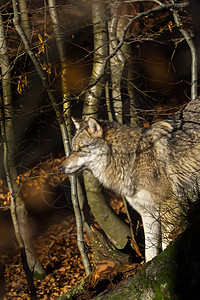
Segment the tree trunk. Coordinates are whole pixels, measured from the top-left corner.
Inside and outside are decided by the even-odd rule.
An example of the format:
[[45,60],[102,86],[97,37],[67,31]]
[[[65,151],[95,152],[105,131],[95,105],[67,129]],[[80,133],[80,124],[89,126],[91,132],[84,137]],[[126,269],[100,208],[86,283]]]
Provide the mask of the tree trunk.
[[[94,0],[92,6],[93,29],[94,43],[94,59],[92,73],[90,81],[91,85],[104,71],[105,63],[104,65],[105,60],[108,55],[108,42],[107,25],[105,13],[107,5],[104,1]],[[97,119],[99,105],[104,88],[105,84],[105,75],[99,81],[86,92],[84,109],[83,110],[83,117],[91,116]]]
[[26,0],[19,0],[19,5],[20,15],[21,25],[30,43],[31,39],[31,33],[32,33],[30,24],[29,19],[29,14],[27,6],[27,4]]
[[[107,203],[101,192],[101,186],[97,179],[88,171],[84,171],[84,182],[88,203],[95,218],[100,226],[101,226],[105,233],[115,246],[121,249],[124,248],[128,241],[127,236],[131,236],[130,230],[128,226],[118,218],[114,211],[110,207]],[[94,40],[94,60],[92,73],[90,83],[92,84],[103,73],[103,69],[105,66],[105,61],[108,54],[108,42],[107,25],[105,12],[107,7],[106,3],[98,0],[94,0],[92,7],[93,24]],[[87,91],[85,99],[85,105],[83,111],[83,116],[86,117],[91,116],[97,118],[100,100],[102,95],[105,84],[105,75],[93,86]]]
[[54,30],[55,37],[61,66],[61,79],[63,98],[63,109],[66,121],[67,128],[70,141],[71,141],[71,106],[69,89],[67,79],[66,81],[69,63],[69,60],[67,56],[66,48],[62,31],[60,24],[59,16],[56,7],[56,0],[48,0],[49,6],[49,11]]
[[[66,118],[67,126],[65,122],[62,123],[62,126],[66,126],[66,129],[62,132],[65,132],[65,140],[67,140],[67,150],[65,147],[65,153],[68,157],[70,153],[71,133],[71,104],[69,98],[70,96],[68,90],[68,84],[66,80],[66,76],[65,73],[67,72],[68,64],[68,60],[63,38],[58,14],[56,8],[56,0],[49,0],[49,8],[51,19],[53,24],[56,41],[58,51],[61,64],[61,68],[62,70],[61,74],[61,78],[63,97],[63,101],[64,105],[63,110],[67,117]],[[75,215],[77,227],[77,241],[78,247],[80,251],[87,276],[91,272],[91,268],[88,256],[85,248],[83,232],[83,226],[82,217],[78,200],[78,195],[83,197],[83,193],[81,193],[81,186],[77,184],[77,180],[76,176],[69,176],[69,178],[71,189],[71,197]],[[60,117],[60,112],[56,112],[58,117],[59,115]],[[58,121],[62,119],[59,117]]]
[[131,233],[128,225],[121,220],[108,204],[101,191],[101,187],[98,181],[94,177],[90,171],[84,171],[84,183],[86,188],[86,192],[89,205],[94,216],[96,220],[101,227],[104,231],[110,241],[119,249],[123,249],[126,245],[128,241],[128,237],[131,237]]
[[[115,56],[110,59],[110,65],[112,92],[113,105],[115,117],[118,122],[122,123],[122,105],[121,90],[121,86],[122,76],[125,64],[125,60],[126,60],[123,50],[123,45],[122,48],[117,52]],[[110,14],[111,16],[108,22],[109,42],[110,53],[113,53],[116,48],[118,43],[118,39],[121,35],[121,33],[124,27],[123,24],[125,20],[126,23],[126,19],[121,19],[120,21],[120,17],[122,13],[122,4],[119,2],[114,2],[109,4],[110,10]],[[123,2],[123,6],[125,5]]]
[[[121,123],[123,122],[123,114],[122,91],[123,87],[127,88],[130,103],[130,107],[131,123],[136,125],[137,121],[137,116],[135,106],[135,96],[133,90],[133,86],[130,80],[132,79],[133,71],[132,66],[133,68],[131,53],[131,44],[123,42],[123,44],[113,57],[111,57],[110,62],[111,81],[112,91],[112,95],[113,107],[116,120]],[[130,15],[130,9],[131,7],[129,3],[124,4],[126,3],[120,2],[114,2],[109,4],[110,8],[110,18],[108,22],[109,41],[110,51],[110,55],[115,52],[118,46],[118,41],[121,39],[125,32],[125,29],[129,21],[127,16]],[[126,34],[124,37],[128,34],[128,30],[126,30]]]

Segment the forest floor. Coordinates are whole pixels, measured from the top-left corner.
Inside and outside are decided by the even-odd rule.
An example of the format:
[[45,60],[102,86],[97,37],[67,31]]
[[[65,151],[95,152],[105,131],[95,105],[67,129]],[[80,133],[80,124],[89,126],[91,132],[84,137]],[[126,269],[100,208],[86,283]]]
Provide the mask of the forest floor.
[[[77,238],[76,231],[75,220],[72,212],[69,216],[61,216],[59,223],[48,225],[48,228],[43,229],[41,233],[34,239],[34,245],[47,274],[45,279],[35,281],[35,286],[38,298],[39,299],[50,300],[54,300],[59,296],[65,293],[82,280],[85,276],[85,272],[78,248],[76,238]],[[4,275],[5,281],[5,292],[6,300],[26,300],[30,299],[29,291],[25,274],[22,265],[19,251],[11,250],[1,256],[1,261],[5,267]],[[111,271],[111,275],[96,279],[94,273],[90,277],[86,284],[88,288],[87,295],[81,295],[76,299],[91,299],[101,291],[101,292],[108,289],[112,290],[127,278],[134,275],[137,269],[140,267],[138,263],[132,266],[128,266],[121,272],[116,273]],[[90,249],[88,248],[91,262],[93,265],[93,255]]]
[[[35,247],[47,274],[45,278],[46,279],[35,281],[35,285],[37,293],[39,299],[51,300],[55,299],[68,290],[85,277],[84,267],[83,266],[77,245],[76,238],[76,229],[74,215],[72,214],[67,216],[58,224],[53,224],[51,225],[38,235],[34,241]],[[19,252],[9,251],[8,253],[1,257],[1,261],[3,261],[5,266],[5,272],[6,300],[14,299],[12,300],[24,299],[22,300],[30,299],[26,277],[23,269]]]
[[[60,203],[61,188],[58,189],[58,182],[62,189],[66,190],[65,178],[60,176],[57,171],[57,167],[60,163],[60,160],[50,160],[25,176],[24,195],[25,200],[28,200],[27,205],[29,209],[37,213],[30,218],[33,243],[46,272],[46,277],[42,280],[35,280],[35,286],[38,299],[53,300],[66,292],[81,281],[86,275],[77,245],[76,223],[71,205],[68,203],[64,208],[62,201]],[[5,286],[5,296],[4,300],[26,300],[30,299],[26,276],[23,269],[20,255],[14,235],[12,223],[10,217],[9,208],[5,212],[2,208],[0,218],[0,289]],[[94,263],[94,257],[89,239],[85,233],[85,239],[89,257],[92,265],[93,271],[86,283],[87,294],[81,295],[76,299],[91,299],[100,292],[107,290],[111,290],[122,283],[128,277],[133,276],[141,265],[137,263],[132,265],[127,264],[117,271],[113,268],[113,262],[108,260],[101,261],[98,267],[98,275],[96,271],[97,267]],[[3,208],[9,207],[9,199],[7,189],[1,181],[0,188],[0,206]],[[111,205],[116,212],[125,215],[123,202],[113,197]],[[61,204],[48,212],[49,203],[54,207],[55,189],[58,195],[56,206]],[[53,194],[53,199],[50,198]]]

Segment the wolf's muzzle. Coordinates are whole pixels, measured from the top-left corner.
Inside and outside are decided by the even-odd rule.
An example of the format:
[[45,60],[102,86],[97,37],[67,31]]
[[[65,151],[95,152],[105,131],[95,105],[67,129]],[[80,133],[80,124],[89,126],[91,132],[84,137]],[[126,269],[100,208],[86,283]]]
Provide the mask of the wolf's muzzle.
[[61,173],[65,173],[65,169],[62,164],[58,169]]

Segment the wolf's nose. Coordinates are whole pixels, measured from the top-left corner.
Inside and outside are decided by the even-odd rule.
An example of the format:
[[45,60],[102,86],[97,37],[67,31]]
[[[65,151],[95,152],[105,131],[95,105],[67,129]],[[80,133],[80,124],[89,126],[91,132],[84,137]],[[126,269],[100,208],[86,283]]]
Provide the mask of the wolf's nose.
[[64,173],[65,170],[62,164],[58,169],[61,173]]

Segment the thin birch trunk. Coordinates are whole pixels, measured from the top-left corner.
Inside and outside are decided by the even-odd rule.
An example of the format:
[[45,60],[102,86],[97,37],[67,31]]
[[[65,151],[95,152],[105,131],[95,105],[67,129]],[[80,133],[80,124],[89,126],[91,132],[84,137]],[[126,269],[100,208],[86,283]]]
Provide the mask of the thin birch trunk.
[[109,86],[109,81],[106,82],[105,91],[106,103],[108,116],[108,120],[111,122],[113,122],[114,121],[111,107],[110,91]]
[[[122,107],[121,86],[122,76],[125,64],[125,56],[123,52],[123,48],[125,46],[122,46],[122,48],[117,52],[115,56],[110,59],[111,82],[112,84],[112,93],[113,105],[115,117],[118,122],[122,123],[122,117],[123,119],[122,112]],[[122,7],[121,3],[119,2],[114,2],[109,4],[111,17],[108,23],[109,40],[110,40],[109,46],[110,48],[110,53],[113,53],[116,48],[118,43],[118,39],[121,35],[121,31],[124,27],[123,25],[121,28],[120,16],[119,14]]]
[[[198,66],[197,51],[191,36],[190,35],[187,31],[183,29],[180,19],[180,17],[177,10],[172,9],[174,20],[176,25],[183,36],[188,45],[190,49],[191,55],[191,96],[191,100],[193,100],[197,99],[198,95]],[[172,1],[173,3],[176,1]]]
[[19,5],[20,15],[21,25],[29,41],[31,41],[31,27],[30,25],[27,4],[26,0],[19,0]]
[[4,165],[6,176],[8,186],[11,197],[12,202],[11,209],[11,215],[15,232],[19,245],[22,252],[25,247],[25,252],[29,268],[35,277],[44,277],[45,273],[44,269],[39,259],[32,246],[30,238],[30,232],[29,228],[26,208],[23,200],[21,196],[19,186],[16,181],[17,179],[17,174],[14,159],[15,153],[14,138],[13,115],[12,93],[11,89],[11,85],[10,70],[9,72],[10,65],[7,51],[6,40],[3,23],[2,17],[0,14],[0,53],[1,71],[2,79],[3,101],[3,112],[5,120],[5,124],[1,123],[2,129],[2,133],[4,136]]
[[67,56],[66,48],[64,42],[62,30],[61,31],[59,16],[56,7],[56,0],[48,0],[49,7],[49,11],[54,30],[55,40],[56,38],[56,43],[59,55],[61,66],[61,80],[63,96],[63,109],[65,116],[68,132],[70,140],[71,140],[71,104],[69,99],[70,97],[69,89],[68,88],[68,84],[66,80],[66,75],[68,71],[69,60]]
[[[123,112],[122,93],[121,89],[122,87],[123,73],[125,77],[123,82],[127,81],[127,89],[129,94],[130,102],[131,123],[137,123],[133,119],[133,114],[136,121],[135,109],[135,101],[132,85],[130,84],[128,76],[132,77],[131,76],[131,66],[129,65],[130,61],[129,57],[131,56],[131,45],[124,42],[123,44],[113,57],[111,57],[110,62],[110,66],[112,87],[112,91],[113,107],[116,120],[121,123],[123,122]],[[122,3],[124,1],[117,1],[109,4],[110,8],[110,13],[111,15],[108,24],[109,39],[110,41],[109,46],[110,55],[115,52],[118,46],[118,42],[123,35],[127,24],[128,24],[128,20],[125,16],[129,14],[130,4]],[[127,29],[126,35],[128,31]]]
[[[63,39],[62,30],[61,32],[59,17],[56,8],[56,0],[49,0],[49,10],[51,18],[53,24],[55,37],[58,51],[61,65],[61,79],[63,95],[63,109],[65,113],[66,117],[67,126],[66,130],[68,135],[69,142],[71,141],[71,104],[69,99],[70,95],[68,91],[68,84],[66,80],[66,74],[68,67],[68,60],[66,51]],[[84,214],[81,215],[81,212],[78,200],[78,196],[83,199],[83,195],[80,184],[77,184],[77,180],[76,176],[69,176],[69,179],[71,187],[71,196],[77,223],[77,240],[78,246],[80,251],[87,275],[91,273],[91,268],[90,264],[85,247],[84,242],[83,230],[83,226],[82,217],[84,220]],[[66,152],[66,156],[69,156],[70,152],[70,143],[67,143],[68,147]],[[82,199],[82,204],[84,201]]]
[[[6,178],[7,183],[10,194],[10,212],[15,234],[20,250],[21,254],[22,264],[26,274],[28,285],[30,289],[31,296],[31,300],[37,300],[37,297],[33,279],[33,273],[35,272],[36,260],[36,256],[34,252],[29,244],[29,239],[28,242],[24,233],[25,227],[28,234],[29,231],[26,222],[28,221],[23,218],[23,225],[22,220],[18,221],[18,218],[21,217],[23,212],[26,212],[22,206],[19,215],[19,210],[17,210],[16,204],[18,203],[17,199],[19,195],[16,196],[16,186],[13,181],[13,168],[11,167],[9,162],[13,160],[10,157],[10,149],[6,134],[6,120],[3,116],[3,104],[2,109],[0,113],[1,122],[1,133],[3,140],[3,149],[4,163],[4,167]],[[34,255],[34,260],[32,260],[32,256],[27,256],[28,252],[26,251],[31,251],[32,255]],[[45,271],[43,275],[37,273],[37,278],[39,274],[40,278],[44,277]],[[12,171],[12,176],[10,175]],[[19,225],[22,224],[22,226]]]
[[133,83],[133,79],[134,73],[131,65],[128,66],[127,86],[128,94],[130,101],[130,123],[133,125],[137,125],[138,123],[138,116],[136,106],[136,95]]
[[[108,40],[107,27],[107,23],[105,19],[105,11],[107,6],[104,1],[94,0],[92,4],[92,17],[93,25],[94,47],[94,59],[92,72],[90,82],[91,85],[104,71],[105,60],[108,55]],[[83,117],[92,116],[97,119],[98,113],[98,108],[105,85],[105,75],[93,86],[86,92],[85,99],[85,103],[83,111]]]
[[[88,203],[95,218],[107,236],[113,243],[116,247],[120,249],[124,248],[127,243],[127,237],[131,235],[129,227],[124,223],[118,217],[107,203],[101,191],[101,186],[96,178],[88,171],[84,171],[84,182]],[[93,27],[94,41],[94,61],[90,84],[91,84],[104,72],[105,62],[108,55],[108,40],[106,16],[105,12],[107,7],[106,2],[97,0],[94,0],[92,6]],[[93,86],[87,91],[85,99],[86,102],[83,111],[83,116],[87,117],[91,116],[97,118],[98,114],[99,104],[105,84],[105,75]]]

